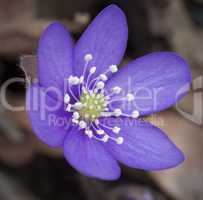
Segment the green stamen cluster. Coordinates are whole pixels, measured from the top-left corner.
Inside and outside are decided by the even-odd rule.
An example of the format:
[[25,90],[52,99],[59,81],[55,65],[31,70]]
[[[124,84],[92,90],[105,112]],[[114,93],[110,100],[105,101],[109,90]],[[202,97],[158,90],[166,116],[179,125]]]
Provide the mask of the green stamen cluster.
[[92,92],[93,93],[86,92],[82,94],[80,98],[80,102],[81,102],[83,106],[81,110],[79,112],[81,117],[86,119],[87,120],[93,121],[98,118],[101,114],[101,113],[104,109],[106,105],[105,98],[103,94],[101,93],[97,93],[99,94]]

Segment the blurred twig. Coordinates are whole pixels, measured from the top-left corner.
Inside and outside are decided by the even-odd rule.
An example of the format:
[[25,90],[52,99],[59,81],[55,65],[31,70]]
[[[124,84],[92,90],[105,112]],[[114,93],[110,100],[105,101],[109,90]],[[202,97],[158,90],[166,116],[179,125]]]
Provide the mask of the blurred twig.
[[153,1],[149,4],[149,8],[148,13],[149,11],[150,18],[151,24],[150,22],[151,29],[154,34],[163,35],[161,36],[167,37],[173,50],[179,52],[183,57],[187,58],[189,62],[197,67],[203,68],[203,58],[202,54],[203,50],[203,30],[195,25],[192,21],[184,4],[184,0],[175,0],[173,1],[167,0],[167,4],[161,8],[157,7],[157,4],[154,4]]

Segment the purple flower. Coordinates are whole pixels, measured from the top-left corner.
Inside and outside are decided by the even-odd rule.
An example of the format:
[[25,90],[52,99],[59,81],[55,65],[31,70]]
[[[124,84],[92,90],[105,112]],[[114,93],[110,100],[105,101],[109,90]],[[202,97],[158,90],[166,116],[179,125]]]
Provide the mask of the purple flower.
[[76,169],[83,174],[89,176],[107,180],[113,180],[120,177],[120,168],[118,163],[122,163],[130,167],[147,170],[159,170],[173,167],[181,163],[184,159],[183,154],[160,129],[145,121],[141,117],[163,110],[173,105],[187,93],[191,78],[189,66],[182,58],[175,53],[169,52],[158,52],[149,54],[135,60],[118,70],[118,66],[124,54],[126,48],[128,31],[125,15],[116,5],[110,5],[101,12],[88,27],[76,44],[74,44],[68,31],[62,24],[56,22],[48,26],[41,37],[38,50],[38,74],[39,82],[31,84],[27,91],[27,108],[34,132],[45,143],[52,147],[63,147],[65,159]]

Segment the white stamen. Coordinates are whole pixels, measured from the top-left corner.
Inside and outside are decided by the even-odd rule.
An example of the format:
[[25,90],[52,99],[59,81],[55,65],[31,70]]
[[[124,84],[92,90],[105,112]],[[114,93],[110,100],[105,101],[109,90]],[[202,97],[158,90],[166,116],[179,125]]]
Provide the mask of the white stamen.
[[91,61],[93,58],[92,54],[87,54],[84,56],[84,60],[87,62]]
[[118,137],[116,140],[117,144],[119,144],[119,145],[123,143],[124,140],[123,137]]
[[111,130],[115,133],[118,134],[120,132],[121,128],[120,127],[116,127],[116,126]]
[[70,96],[67,94],[65,94],[64,99],[64,103],[68,104],[70,101]]
[[110,97],[109,96],[105,96],[105,100],[108,100],[106,101],[110,100]]
[[110,67],[109,65],[109,70],[113,73],[117,72],[118,70],[118,69],[117,65],[111,65]]
[[87,93],[87,89],[83,86],[82,88],[82,92],[86,94]]
[[101,80],[105,82],[106,80],[107,82],[108,78],[105,74],[101,74],[100,77]]
[[118,108],[113,111],[113,112],[116,117],[119,117],[122,113],[121,109]]
[[104,117],[108,117],[112,116],[112,113],[110,112],[101,112],[101,116]]
[[97,119],[94,121],[96,125],[99,125],[99,120]]
[[[104,102],[103,105],[105,107],[109,104],[106,102]],[[108,108],[107,107],[107,109],[108,109]],[[104,108],[104,110],[105,110],[105,109]]]
[[108,135],[104,135],[104,136],[101,140],[106,143],[107,141],[108,143],[109,137]]
[[135,98],[133,94],[132,93],[128,93],[126,96],[127,101],[133,101]]
[[80,79],[76,76],[70,76],[68,80],[70,85],[76,85],[80,83]]
[[95,88],[94,91],[94,93],[97,93],[98,92],[98,88]]
[[[85,63],[82,76],[69,76],[68,80],[68,84],[69,94],[64,94],[64,102],[67,106],[65,110],[72,113],[72,123],[77,124],[79,129],[83,129],[85,135],[98,141],[105,142],[112,140],[118,144],[123,144],[123,138],[118,135],[115,135],[120,133],[121,128],[116,126],[108,126],[103,124],[99,121],[99,117],[123,116],[121,109],[117,108],[112,112],[110,112],[107,106],[111,103],[115,101],[128,100],[132,99],[132,94],[131,97],[128,93],[127,97],[122,97],[122,99],[112,99],[111,95],[119,94],[123,89],[117,86],[112,88],[112,92],[110,94],[106,94],[105,89],[104,91],[105,84],[108,79],[108,74],[117,72],[118,70],[117,65],[113,65],[109,66],[108,70],[99,75],[92,79],[93,74],[97,71],[97,66],[91,66],[89,61],[93,60],[93,55],[89,53],[84,56]],[[73,85],[77,85],[78,95],[75,95],[71,87]],[[131,115],[127,114],[131,117],[135,116],[134,117],[139,115],[139,113],[134,113],[134,111]],[[105,130],[111,131],[111,134],[115,133],[114,134],[114,137],[106,133]],[[74,104],[70,104],[71,98],[74,98]],[[89,73],[87,72],[89,68]]]
[[138,118],[139,116],[139,111],[135,110],[134,110],[131,115],[132,118]]
[[77,120],[78,118],[79,120],[80,116],[78,112],[74,112],[73,114],[73,118]]
[[79,79],[80,84],[84,82],[84,76],[81,76]]
[[90,96],[94,95],[94,94],[93,90],[89,90],[89,92]]
[[93,131],[88,129],[87,130],[86,128],[85,133],[89,138],[92,138],[93,136]]
[[97,88],[99,89],[103,89],[105,85],[103,81],[99,81],[97,84]]
[[97,95],[93,92],[95,91],[90,90],[90,95],[91,97],[95,97]]
[[80,121],[79,124],[80,128],[83,129],[87,127],[87,125],[85,121]]
[[78,124],[80,122],[78,120],[73,118],[72,121],[73,123]]
[[79,109],[83,108],[83,104],[81,102],[77,102],[74,104],[74,108],[78,110],[81,110]]
[[121,91],[123,89],[117,86],[116,85],[113,89],[112,87],[112,91],[116,94],[119,94]]
[[99,129],[96,131],[98,135],[102,135],[105,134],[104,130],[100,129]]
[[68,82],[71,83],[72,83],[72,81],[74,77],[71,75],[68,77]]
[[70,104],[68,104],[66,108],[66,111],[71,112],[72,105]]
[[90,74],[94,74],[96,71],[96,66],[94,66],[90,68]]

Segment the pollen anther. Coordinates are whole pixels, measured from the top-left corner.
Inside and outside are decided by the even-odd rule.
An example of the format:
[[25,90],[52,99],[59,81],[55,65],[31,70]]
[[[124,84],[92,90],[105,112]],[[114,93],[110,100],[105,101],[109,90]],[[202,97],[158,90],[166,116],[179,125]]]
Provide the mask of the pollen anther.
[[122,89],[120,87],[116,86],[113,88],[112,89],[115,94],[119,94],[120,93]]
[[113,132],[118,134],[120,132],[121,128],[117,127],[114,127],[112,130]]
[[117,108],[116,108],[113,113],[115,113],[113,114],[117,117],[119,117],[122,113],[121,109]]
[[123,137],[118,137],[116,140],[117,144],[119,144],[119,145],[123,143],[124,140]]
[[97,83],[97,88],[99,89],[103,89],[105,85],[104,82],[100,81]]
[[87,127],[87,125],[85,121],[79,121],[79,125],[81,129],[83,129]]
[[94,74],[96,71],[96,67],[94,66],[90,68],[90,74]]
[[87,62],[91,61],[93,58],[92,54],[87,54],[84,56],[84,60]]
[[139,111],[135,110],[134,110],[131,115],[133,119],[134,118],[138,118],[139,116]]
[[117,65],[111,65],[110,67],[109,65],[109,69],[112,73],[116,73],[118,70],[118,69]]
[[134,99],[135,98],[133,94],[129,93],[126,95],[127,102],[128,101],[133,101]]
[[108,79],[108,78],[105,74],[101,74],[100,77],[101,80],[103,81],[107,81]]
[[64,99],[64,103],[67,104],[70,102],[70,96],[67,94],[65,94]]

